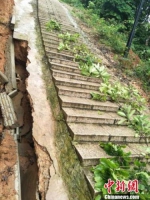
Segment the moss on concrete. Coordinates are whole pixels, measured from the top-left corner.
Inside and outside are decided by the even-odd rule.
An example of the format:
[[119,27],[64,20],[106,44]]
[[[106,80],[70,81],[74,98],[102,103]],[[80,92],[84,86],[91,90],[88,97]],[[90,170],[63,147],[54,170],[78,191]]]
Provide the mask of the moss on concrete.
[[70,198],[68,199],[72,200],[74,199],[77,200],[88,200],[92,199],[89,191],[87,185],[84,175],[77,156],[73,145],[72,144],[72,138],[71,138],[65,121],[61,110],[59,104],[56,91],[54,86],[52,80],[49,79],[47,75],[50,71],[44,67],[43,66],[43,71],[44,79],[46,83],[47,86],[48,84],[47,91],[48,99],[49,99],[51,107],[52,107],[53,113],[55,120],[55,128],[56,144],[58,152],[58,157],[60,169],[65,183],[68,189]]

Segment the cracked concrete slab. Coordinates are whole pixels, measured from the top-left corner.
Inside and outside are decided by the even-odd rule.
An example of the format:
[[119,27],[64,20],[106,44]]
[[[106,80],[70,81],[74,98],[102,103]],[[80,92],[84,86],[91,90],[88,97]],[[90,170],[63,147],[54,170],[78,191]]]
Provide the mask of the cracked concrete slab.
[[[28,54],[28,58],[31,62],[28,65],[27,69],[30,75],[27,81],[27,89],[31,99],[33,107],[33,114],[32,112],[33,120],[33,137],[35,141],[38,159],[39,175],[40,179],[39,186],[39,190],[43,192],[44,190],[44,195],[42,199],[52,200],[59,199],[64,200],[68,200],[68,195],[60,174],[56,157],[56,148],[54,142],[54,122],[52,113],[51,108],[48,102],[46,92],[46,87],[42,78],[42,68],[43,64],[42,62],[42,58],[38,51],[36,44],[37,40],[37,34],[35,28],[36,24],[35,22],[34,11],[32,6],[36,2],[32,0],[15,0],[16,12],[16,23],[14,29],[14,33],[13,37],[16,39],[25,40],[29,41],[28,42],[29,49]],[[41,159],[43,155],[45,155],[45,159],[49,159],[48,163],[42,159]],[[46,176],[48,180],[43,183],[44,178],[46,181]],[[45,173],[45,168],[48,170]]]

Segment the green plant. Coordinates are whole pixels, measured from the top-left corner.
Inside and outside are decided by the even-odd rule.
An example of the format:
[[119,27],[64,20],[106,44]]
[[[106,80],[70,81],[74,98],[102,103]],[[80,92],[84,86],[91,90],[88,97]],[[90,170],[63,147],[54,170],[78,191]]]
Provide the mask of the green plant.
[[[113,84],[106,82],[102,83],[99,89],[100,93],[99,92],[97,96],[96,93],[92,93],[92,97],[99,96],[100,98],[100,95],[105,97],[106,100],[109,100],[117,102],[122,102],[122,103],[126,102],[126,104],[128,104],[132,106],[132,109],[134,109],[140,113],[141,111],[145,109],[145,106],[146,102],[144,98],[142,98],[138,92],[134,87],[130,86],[124,86],[117,82],[113,83]],[[101,99],[101,98],[99,99],[100,101]],[[96,99],[98,100],[98,98]]]
[[66,43],[60,42],[58,48],[56,48],[60,51],[66,50],[70,50],[70,46]]
[[118,112],[117,111],[118,115],[119,115],[125,118],[121,120],[117,123],[120,124],[125,123],[125,122],[130,125],[132,123],[133,117],[136,111],[137,110],[133,110],[131,105],[128,105],[124,104]]
[[[149,134],[149,125],[145,125],[147,121],[143,117],[141,122],[137,115],[137,117],[135,117],[134,114],[137,112],[141,113],[141,112],[145,107],[144,108],[145,101],[143,97],[142,99],[138,92],[134,87],[128,86],[124,86],[117,82],[111,84],[108,82],[110,77],[104,66],[100,64],[101,62],[96,56],[91,53],[87,46],[83,44],[79,45],[77,44],[79,36],[79,34],[71,34],[67,32],[67,33],[63,34],[59,34],[59,37],[62,41],[59,43],[58,50],[69,50],[73,53],[75,54],[75,61],[79,61],[79,69],[81,70],[81,74],[88,76],[93,76],[98,78],[102,78],[103,82],[104,81],[101,85],[99,89],[99,93],[91,93],[93,99],[103,101],[112,100],[110,101],[121,102],[126,102],[126,105],[122,106],[120,111],[118,111],[118,114],[123,117],[125,118],[118,123],[120,124],[125,123],[131,126],[139,135],[143,135],[145,130],[145,134]],[[133,121],[133,115],[135,118],[134,121]],[[146,128],[143,128],[143,124],[144,126]],[[74,47],[71,45],[74,44]],[[138,122],[139,119],[139,124]]]
[[144,115],[135,115],[132,121],[132,125],[133,129],[137,132],[138,135],[143,136],[143,135],[150,136],[150,121],[148,116]]
[[75,44],[78,42],[79,34],[71,34],[67,32],[68,33],[63,34],[59,34],[59,38],[63,41],[59,43],[58,50],[62,51],[63,50],[70,50],[71,52],[71,47],[72,43],[75,43],[74,47],[72,52],[75,54],[75,60],[79,62],[79,69],[81,70],[81,74],[88,76],[100,77],[105,82],[107,82],[108,81],[110,76],[103,65],[99,65],[101,61],[91,53],[85,45],[82,44],[80,45]]
[[81,74],[88,76],[94,76],[92,77],[102,78],[103,81],[106,82],[109,80],[110,76],[103,65],[100,65],[100,63],[97,64],[93,63],[91,65],[85,64],[79,65],[79,69],[81,70]]
[[141,79],[143,83],[144,88],[148,91],[150,90],[149,87],[150,89],[150,66],[149,68],[150,64],[150,60],[149,60],[145,62],[142,62],[139,66],[134,69],[134,71],[137,77]]
[[46,27],[47,31],[52,31],[53,30],[60,31],[61,30],[61,26],[59,22],[58,24],[58,22],[54,20],[50,20],[50,21],[46,23]]
[[101,83],[101,85],[99,89],[99,93],[93,92],[91,93],[92,97],[94,100],[107,101],[107,100],[114,101],[120,103],[126,103],[124,104],[123,104],[117,114],[123,117],[118,123],[119,124],[125,124],[134,129],[137,133],[135,136],[141,136],[146,135],[146,136],[150,134],[150,125],[148,116],[142,114],[142,113],[145,108],[145,106],[146,102],[144,98],[142,98],[138,92],[138,90],[131,86],[124,86],[119,83],[115,83],[111,84],[108,82],[103,82],[105,83]]
[[104,102],[108,100],[107,95],[99,93],[92,92],[91,95],[93,100],[97,100],[98,102],[98,100]]
[[100,147],[102,147],[108,155],[114,156],[118,158],[117,159],[118,163],[122,166],[129,167],[131,160],[129,156],[132,154],[129,152],[125,153],[123,150],[126,146],[127,145],[122,145],[114,144],[111,142],[105,143],[101,142],[100,145]]
[[80,34],[74,33],[76,34],[71,34],[67,32],[68,33],[63,34],[59,34],[58,37],[62,40],[59,44],[58,49],[59,51],[66,50],[70,50],[71,52],[72,43],[74,43],[78,41],[79,35]]
[[[123,102],[128,99],[129,99],[129,94],[130,96],[129,92],[128,87],[123,86],[119,83],[115,82],[117,83],[111,84],[107,82],[103,82],[105,83],[101,83],[101,85],[99,89],[100,93],[102,96],[105,95],[107,101],[108,100],[119,102]],[[93,92],[92,95],[93,97]]]
[[146,104],[146,100],[139,94],[138,90],[131,86],[129,86],[128,89],[129,89],[130,97],[127,102],[129,105],[130,103],[133,109],[134,109],[140,113],[145,109]]
[[[101,193],[101,197],[103,198],[105,194],[108,194],[107,189],[104,188],[105,183],[110,179],[114,181],[121,180],[127,181],[129,177],[129,172],[125,169],[121,168],[119,164],[114,160],[112,159],[103,158],[100,160],[100,164],[95,167],[94,166],[92,170],[94,174],[95,185],[95,189],[99,192]],[[111,189],[112,194],[116,194],[116,191],[114,185]],[[100,197],[99,195],[99,199],[101,199]]]
[[100,143],[100,145],[105,151],[108,155],[113,156],[113,158],[108,158],[110,159],[104,158],[100,159],[100,163],[96,166],[92,168],[92,172],[94,173],[95,187],[96,190],[101,193],[95,198],[95,200],[99,199],[103,199],[105,194],[109,194],[106,188],[106,183],[110,180],[112,184],[111,191],[112,194],[134,194],[134,191],[129,192],[127,191],[117,191],[115,187],[115,182],[116,184],[118,180],[124,184],[128,184],[130,180],[138,180],[138,187],[137,189],[139,190],[138,194],[142,200],[146,200],[150,198],[150,195],[147,195],[149,190],[150,190],[150,184],[149,180],[150,178],[149,173],[146,168],[146,164],[145,162],[141,162],[137,160],[134,161],[133,165],[131,165],[131,163],[130,152],[127,152],[127,153],[123,151],[124,145],[118,145],[110,142],[108,143]]
[[78,33],[72,34],[71,34],[68,32],[64,34],[60,34],[57,36],[61,39],[65,42],[65,41],[70,42],[77,42],[79,37],[79,34]]
[[121,107],[121,108],[118,112],[118,114],[123,117],[125,118],[121,120],[117,123],[120,124],[125,123],[127,124],[135,130],[137,134],[134,136],[144,136],[142,135],[149,136],[150,134],[150,123],[149,118],[148,116],[143,114],[137,115],[136,113],[137,111],[132,108],[132,105],[126,105],[126,104]]

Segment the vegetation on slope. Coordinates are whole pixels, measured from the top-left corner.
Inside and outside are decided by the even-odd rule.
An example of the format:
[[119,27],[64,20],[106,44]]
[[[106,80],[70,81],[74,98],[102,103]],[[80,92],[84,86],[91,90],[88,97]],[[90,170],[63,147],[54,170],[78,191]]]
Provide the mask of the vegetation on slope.
[[[63,1],[72,5],[76,7],[74,10],[74,14],[77,16],[90,27],[94,30],[95,33],[101,44],[104,44],[111,47],[112,51],[118,54],[119,58],[123,56],[128,38],[131,31],[138,8],[140,0],[123,0],[125,1],[113,0],[63,0]],[[137,53],[141,60],[136,57],[134,57],[132,51],[127,59],[123,58],[119,59],[121,67],[124,68],[129,67],[125,71],[130,75],[139,77],[143,82],[143,85],[146,91],[149,91],[150,81],[149,82],[150,74],[150,67],[149,69],[150,61],[149,59],[150,55],[150,35],[149,37],[150,29],[150,23],[148,23],[150,8],[149,0],[145,0],[145,1],[139,21],[132,44],[132,50]]]
[[[140,97],[138,91],[131,87],[126,87],[117,83],[110,83],[110,76],[101,63],[95,56],[90,53],[86,46],[82,45],[77,45],[78,40],[78,36],[72,35],[68,33],[58,35],[62,40],[58,48],[59,51],[67,50],[71,51],[75,55],[75,59],[79,62],[79,67],[83,75],[100,77],[103,81],[98,93],[92,95],[94,99],[104,101],[109,100],[119,102],[126,102],[117,113],[125,118],[118,123],[125,123],[131,127],[137,132],[137,136],[142,136],[144,135],[149,137],[150,133],[150,127],[149,118],[142,113],[143,109],[144,99]],[[150,190],[149,179],[149,172],[147,171],[145,162],[141,163],[138,160],[134,161],[134,167],[131,166],[130,153],[124,153],[122,146],[114,145],[110,143],[100,145],[110,155],[116,157],[111,159],[101,159],[100,164],[93,168],[94,176],[96,182],[95,187],[101,194],[95,198],[98,199],[103,199],[104,195],[108,193],[107,181],[110,180],[119,184],[123,183],[127,184],[131,181],[139,180],[138,194],[142,200],[149,199],[148,191]],[[109,16],[109,11],[107,12],[107,16],[101,16],[102,13],[93,12],[100,7],[96,6],[96,0],[85,5],[88,9],[83,9],[81,2],[74,0],[64,0],[79,6],[82,12],[78,12],[78,16],[90,26],[94,28],[99,35],[101,42],[111,46],[114,51],[122,56],[125,49],[125,44],[129,33],[130,27],[133,22],[132,9],[134,10],[136,4],[130,7],[130,1],[128,1],[129,10],[123,9],[115,12],[112,7],[113,12]],[[150,61],[147,59],[149,44],[143,45],[140,37],[137,36],[137,47],[135,42],[133,48],[140,54],[138,55],[145,61],[141,64],[143,65]],[[122,191],[122,186],[117,185],[117,189],[112,187],[113,194],[135,194],[137,191]],[[110,3],[116,2],[115,6],[121,6],[118,1],[107,1]],[[141,68],[139,64],[137,72],[141,77],[140,72]],[[97,1],[97,3],[101,3],[107,2],[104,0],[102,1]],[[126,22],[122,25],[122,20],[126,19]],[[148,37],[145,37],[145,41],[148,41]],[[147,25],[146,16],[145,18],[146,23]],[[146,77],[148,74],[146,70]],[[126,16],[122,19],[123,15]],[[143,46],[144,50],[141,47]]]

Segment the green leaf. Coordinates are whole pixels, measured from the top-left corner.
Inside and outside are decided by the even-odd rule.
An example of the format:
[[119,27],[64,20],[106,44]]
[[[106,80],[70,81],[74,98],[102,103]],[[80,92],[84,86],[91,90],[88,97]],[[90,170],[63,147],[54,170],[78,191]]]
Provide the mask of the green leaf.
[[123,119],[119,121],[118,124],[119,125],[120,125],[126,122],[128,120],[125,119]]
[[137,133],[134,135],[137,139],[139,136],[139,134]]
[[95,200],[101,200],[101,196],[99,195],[97,196],[96,196]]
[[138,187],[139,190],[145,190],[145,186],[141,184],[139,184]]
[[145,178],[149,180],[150,177],[147,172],[138,172],[140,173],[136,173],[136,175],[141,175],[145,177]]
[[124,112],[120,111],[116,112],[119,113],[117,114],[123,117],[126,117],[126,114]]

